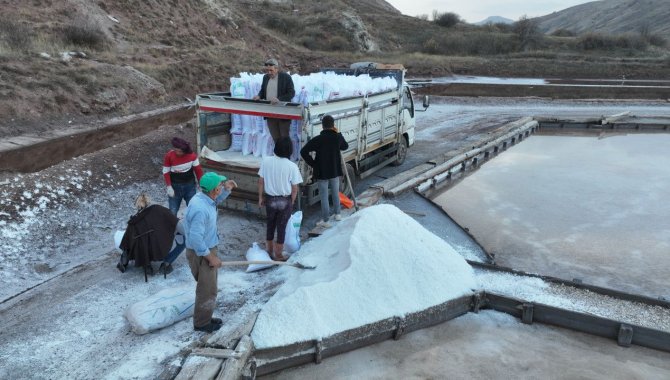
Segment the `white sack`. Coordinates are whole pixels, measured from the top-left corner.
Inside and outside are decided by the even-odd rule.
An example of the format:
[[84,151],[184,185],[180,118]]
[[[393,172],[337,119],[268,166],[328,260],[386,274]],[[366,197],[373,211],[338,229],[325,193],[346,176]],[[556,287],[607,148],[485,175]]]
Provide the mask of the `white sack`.
[[[259,247],[255,241],[250,249],[248,249],[245,256],[247,261],[272,261],[267,251]],[[273,266],[272,264],[251,264],[247,267],[246,272],[252,272],[267,268]]]
[[262,156],[265,149],[266,140],[266,136],[262,134],[256,133],[254,135],[253,154],[256,157],[260,157]]
[[302,216],[302,211],[297,211],[293,213],[289,220],[286,228],[284,246],[284,251],[290,254],[294,253],[299,250],[301,245],[300,238],[300,230],[303,214]]
[[113,237],[114,241],[114,248],[121,250],[120,246],[122,241],[123,235],[124,237],[125,231],[123,230],[118,230],[114,233]]
[[252,153],[253,151],[254,143],[255,139],[255,135],[249,132],[246,132],[243,134],[241,150],[243,155],[248,155]]
[[131,326],[132,331],[140,335],[168,326],[193,315],[195,299],[195,289],[191,286],[186,286],[182,287],[164,289],[144,300],[138,302],[129,307],[124,314]]
[[242,151],[243,141],[243,134],[236,133],[232,133],[231,136],[231,145],[229,149],[230,152],[238,152]]
[[224,159],[217,153],[213,151],[206,146],[202,146],[204,147],[201,150],[200,157],[211,160],[217,162],[224,162]]

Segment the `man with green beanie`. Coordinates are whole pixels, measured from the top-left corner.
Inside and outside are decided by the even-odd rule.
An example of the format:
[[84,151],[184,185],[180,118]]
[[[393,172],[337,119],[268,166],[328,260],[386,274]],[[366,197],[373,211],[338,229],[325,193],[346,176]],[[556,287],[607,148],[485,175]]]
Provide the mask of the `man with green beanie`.
[[199,182],[201,191],[192,198],[187,209],[183,220],[185,235],[186,253],[193,276],[197,283],[193,322],[195,331],[204,331],[210,333],[219,329],[222,324],[222,319],[212,317],[216,306],[218,270],[222,265],[222,261],[217,257],[217,248],[219,243],[217,225],[217,205],[228,197],[237,184],[223,176],[213,172],[208,172],[202,176]]

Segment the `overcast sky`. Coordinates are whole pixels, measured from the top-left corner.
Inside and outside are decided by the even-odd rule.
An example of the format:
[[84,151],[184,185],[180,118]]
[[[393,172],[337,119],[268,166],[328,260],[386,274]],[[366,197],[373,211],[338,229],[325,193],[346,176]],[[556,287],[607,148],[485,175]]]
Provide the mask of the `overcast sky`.
[[575,5],[590,2],[590,0],[468,0],[385,0],[406,15],[414,16],[422,14],[426,14],[432,17],[433,9],[441,13],[450,12],[456,13],[468,22],[478,22],[483,20],[490,16],[502,16],[516,21],[523,15],[530,17],[542,16],[550,13],[568,8]]

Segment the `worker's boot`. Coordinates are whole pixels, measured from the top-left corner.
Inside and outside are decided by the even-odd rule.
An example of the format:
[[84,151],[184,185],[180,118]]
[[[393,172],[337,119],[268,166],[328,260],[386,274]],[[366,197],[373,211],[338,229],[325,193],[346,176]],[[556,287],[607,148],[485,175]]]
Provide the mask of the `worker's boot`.
[[274,246],[274,253],[272,257],[274,261],[287,261],[287,258],[283,256],[283,248],[284,244],[275,243]]
[[173,268],[171,264],[167,262],[162,262],[159,268],[159,273],[162,274],[166,275],[171,273],[173,270]]
[[123,250],[118,263],[117,264],[117,268],[121,273],[125,273],[129,260],[128,261],[128,256],[127,251]]

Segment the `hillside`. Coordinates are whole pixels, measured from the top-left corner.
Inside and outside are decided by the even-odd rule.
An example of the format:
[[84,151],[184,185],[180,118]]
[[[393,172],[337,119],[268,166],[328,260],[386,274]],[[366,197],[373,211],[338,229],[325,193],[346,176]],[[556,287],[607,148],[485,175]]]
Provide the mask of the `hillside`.
[[[94,121],[102,117],[127,114],[191,98],[197,93],[226,89],[229,85],[229,78],[243,71],[260,72],[265,59],[270,56],[278,58],[291,72],[309,72],[319,67],[341,65],[342,58],[332,57],[322,51],[342,51],[377,54],[397,50],[405,46],[404,30],[439,28],[426,21],[405,16],[383,0],[274,1],[176,0],[165,2],[133,0],[111,1],[59,0],[5,0],[0,15],[0,116],[0,136],[35,133],[75,121]],[[388,32],[388,26],[400,28],[398,33]]]
[[594,32],[606,34],[616,34],[648,32],[666,36],[670,33],[670,1],[666,0],[608,0],[606,1],[595,1],[571,7],[536,19],[541,30],[547,33],[551,33],[559,29],[565,29],[580,34],[586,32]]
[[73,0],[3,0],[0,22],[0,138],[65,128],[71,125],[95,123],[111,117],[131,114],[192,99],[198,93],[227,90],[230,78],[244,71],[261,72],[263,60],[270,56],[277,58],[292,73],[307,73],[323,67],[341,67],[357,60],[403,63],[412,77],[444,76],[454,73],[472,75],[580,77],[591,78],[664,78],[670,70],[661,52],[650,56],[645,52],[625,52],[607,57],[566,49],[537,53],[524,50],[513,30],[494,25],[478,26],[462,23],[446,28],[428,20],[403,15],[384,0],[239,0],[170,0],[162,2],[138,0],[99,1]]
[[512,24],[516,21],[500,16],[490,16],[485,19],[481,21],[474,23],[476,25],[499,24],[497,23],[506,24]]

